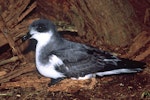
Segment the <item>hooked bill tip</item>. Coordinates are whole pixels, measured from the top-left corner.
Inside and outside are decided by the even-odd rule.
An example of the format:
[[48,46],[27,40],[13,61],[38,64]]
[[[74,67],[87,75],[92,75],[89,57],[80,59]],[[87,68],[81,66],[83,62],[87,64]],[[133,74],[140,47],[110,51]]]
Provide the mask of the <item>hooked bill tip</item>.
[[32,36],[29,34],[29,31],[27,34],[22,37],[22,42],[24,42]]

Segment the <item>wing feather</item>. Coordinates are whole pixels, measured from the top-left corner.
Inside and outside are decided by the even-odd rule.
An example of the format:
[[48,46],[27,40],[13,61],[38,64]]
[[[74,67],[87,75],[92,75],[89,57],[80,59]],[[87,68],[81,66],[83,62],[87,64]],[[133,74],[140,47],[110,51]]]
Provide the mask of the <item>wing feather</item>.
[[[54,52],[52,52],[62,60],[64,64],[56,67],[56,70],[63,73],[68,77],[82,77],[88,74],[99,72],[104,70],[105,65],[106,66],[106,61],[104,61],[104,59],[109,58],[113,58],[113,56],[107,52],[102,51],[96,48],[82,44],[77,43],[73,44],[73,43],[63,49],[58,50]],[[108,65],[107,63],[108,66],[109,64],[107,61]],[[109,63],[112,64],[112,60],[111,63]]]

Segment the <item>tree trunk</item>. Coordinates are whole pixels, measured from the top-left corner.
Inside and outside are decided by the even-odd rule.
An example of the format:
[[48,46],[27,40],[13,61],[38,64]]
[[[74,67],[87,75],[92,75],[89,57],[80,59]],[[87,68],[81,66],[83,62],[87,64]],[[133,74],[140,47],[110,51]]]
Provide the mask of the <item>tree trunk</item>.
[[43,0],[38,0],[38,7],[37,11],[43,16],[40,17],[44,17],[54,21],[55,20],[62,20],[70,23],[74,25],[77,29],[80,36],[84,41],[97,46],[104,44],[110,45],[113,46],[118,46],[122,47],[129,44],[132,40],[141,30],[140,25],[137,23],[136,16],[132,7],[132,6],[128,0],[62,0],[64,1],[56,0],[47,0],[41,1]]

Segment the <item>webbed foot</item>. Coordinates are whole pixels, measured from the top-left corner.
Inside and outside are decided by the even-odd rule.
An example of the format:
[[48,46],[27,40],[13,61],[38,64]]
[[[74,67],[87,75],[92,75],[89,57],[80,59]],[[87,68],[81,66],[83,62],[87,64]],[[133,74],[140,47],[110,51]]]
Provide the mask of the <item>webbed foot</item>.
[[56,84],[57,83],[63,80],[65,78],[59,78],[55,79],[51,78],[51,81],[48,85],[49,87]]

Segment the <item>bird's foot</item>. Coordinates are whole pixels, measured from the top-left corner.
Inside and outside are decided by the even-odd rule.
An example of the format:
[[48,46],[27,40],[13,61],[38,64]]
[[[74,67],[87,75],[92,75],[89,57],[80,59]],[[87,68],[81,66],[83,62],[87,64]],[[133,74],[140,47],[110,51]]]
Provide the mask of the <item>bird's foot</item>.
[[52,78],[50,83],[48,85],[49,87],[56,84],[57,83],[63,80],[65,78],[60,78],[54,79]]

